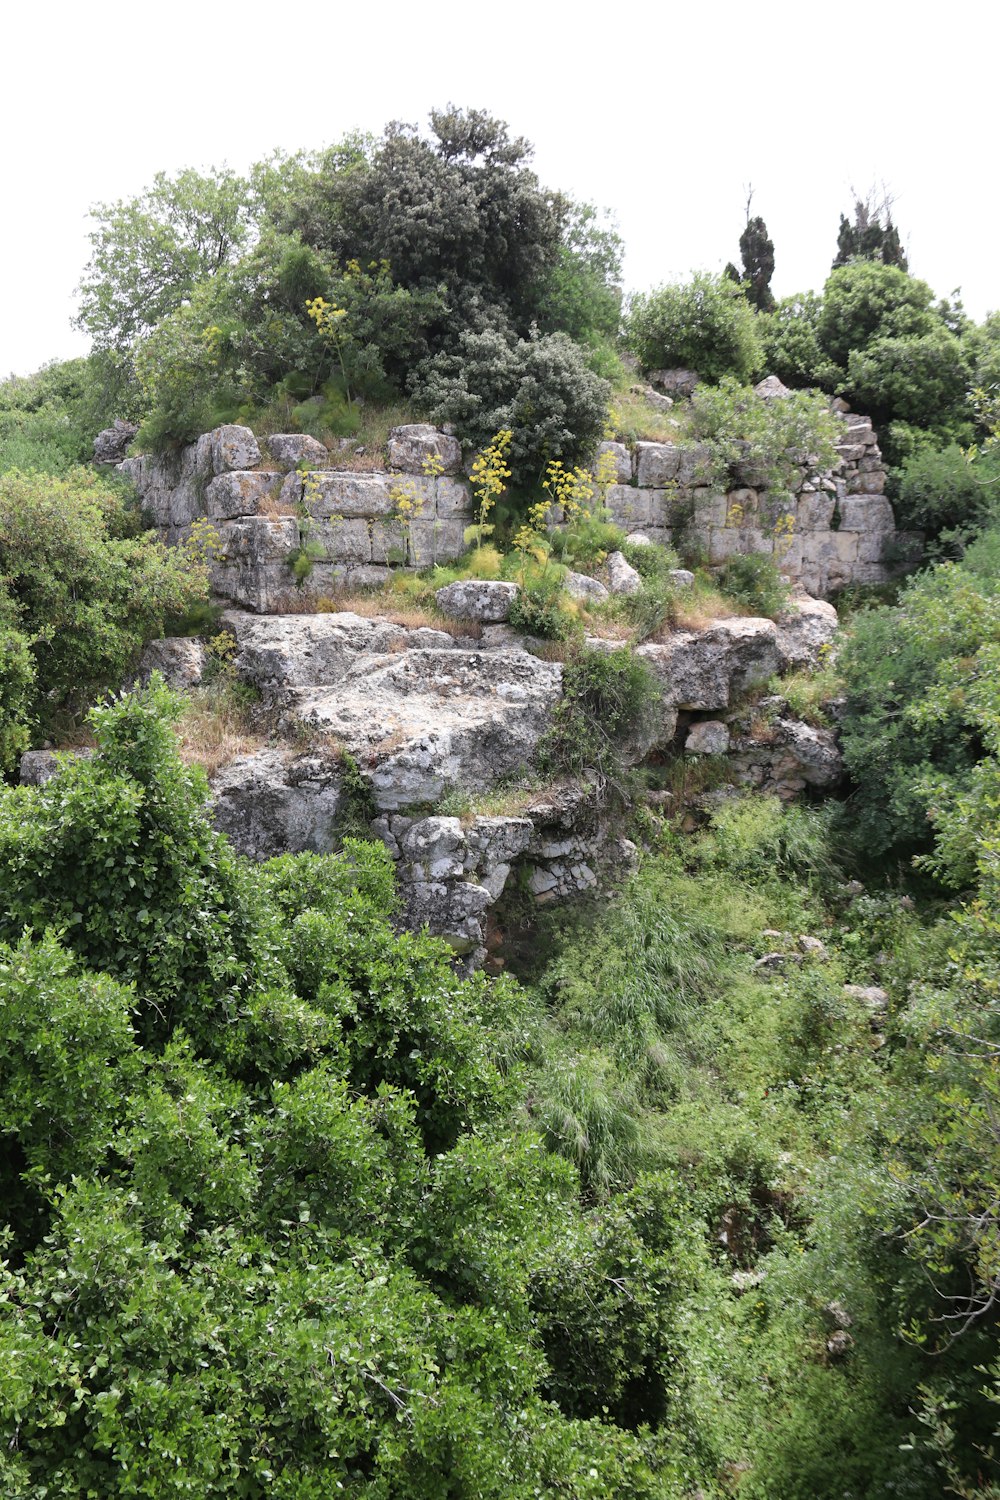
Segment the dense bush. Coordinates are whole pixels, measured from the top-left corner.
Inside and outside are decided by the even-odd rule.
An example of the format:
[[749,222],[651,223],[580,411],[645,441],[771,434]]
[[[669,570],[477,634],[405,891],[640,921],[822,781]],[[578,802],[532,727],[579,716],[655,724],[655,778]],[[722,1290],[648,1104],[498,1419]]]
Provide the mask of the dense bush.
[[557,459],[569,465],[590,457],[605,428],[610,387],[588,369],[581,349],[563,334],[541,335],[512,343],[497,331],[462,334],[455,353],[442,354],[424,364],[410,383],[416,400],[435,422],[454,422],[471,447],[483,449],[499,429],[512,429],[513,437],[508,456],[514,485],[527,486],[539,483],[548,465]]
[[689,283],[666,285],[653,292],[633,298],[625,323],[626,343],[645,369],[682,366],[696,370],[705,381],[714,382],[728,375],[744,382],[761,371],[763,356],[755,314],[738,287],[727,278],[698,273]]
[[830,467],[835,458],[835,445],[840,429],[825,399],[805,392],[793,392],[781,399],[768,401],[730,376],[722,378],[717,387],[700,386],[693,395],[691,405],[691,433],[707,445],[711,458],[714,482],[724,489],[733,481],[767,489],[777,497],[795,488],[799,465],[807,463],[818,468]]
[[[58,478],[9,472],[0,476],[0,624],[16,636],[4,674],[4,720],[0,728],[6,751],[3,769],[9,769],[14,742],[41,730],[62,714],[76,715],[106,687],[118,684],[146,641],[161,634],[168,615],[181,612],[207,594],[207,573],[195,555],[167,548],[140,529],[141,521],[120,490],[83,469]],[[30,652],[30,670],[24,652]]]
[[748,612],[759,616],[775,618],[787,604],[790,594],[789,585],[782,583],[779,565],[769,555],[757,554],[735,555],[726,560],[718,572],[718,584],[722,592]]
[[1000,506],[1000,460],[990,455],[971,463],[961,448],[954,444],[943,449],[923,448],[904,460],[894,501],[898,525],[924,530],[938,547],[960,552],[978,533],[988,527]]
[[917,338],[933,333],[939,321],[932,307],[933,294],[930,287],[897,267],[866,261],[854,261],[833,271],[826,282],[818,325],[819,342],[824,355],[846,371],[851,352],[864,350],[875,338]]
[[838,663],[847,684],[847,706],[841,729],[845,762],[855,782],[851,811],[869,853],[878,856],[893,848],[915,851],[930,845],[932,829],[929,819],[936,797],[966,788],[983,749],[972,684],[990,669],[989,649],[1000,639],[1000,590],[995,569],[997,546],[994,533],[969,550],[962,564],[945,563],[926,571],[906,586],[897,605],[860,614]]
[[762,367],[791,387],[817,386],[826,390],[834,390],[841,373],[837,364],[824,353],[820,343],[819,330],[822,301],[815,293],[804,293],[779,301],[771,312],[759,319],[758,327],[762,348]]

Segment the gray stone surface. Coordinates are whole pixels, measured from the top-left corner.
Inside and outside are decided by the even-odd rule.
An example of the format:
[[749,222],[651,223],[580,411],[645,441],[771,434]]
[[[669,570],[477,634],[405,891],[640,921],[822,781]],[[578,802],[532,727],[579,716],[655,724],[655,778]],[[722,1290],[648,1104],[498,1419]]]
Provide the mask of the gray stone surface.
[[748,617],[715,621],[702,632],[676,631],[661,643],[647,643],[639,647],[637,654],[648,662],[661,683],[665,702],[677,708],[700,711],[715,711],[727,708],[732,700],[752,687],[765,683],[778,671],[780,662],[777,628],[773,621]]
[[92,749],[84,747],[79,749],[65,751],[37,750],[24,752],[19,763],[19,779],[21,785],[40,787],[56,776],[63,764],[78,758],[88,758],[94,754]]
[[488,624],[502,623],[508,619],[511,607],[518,593],[518,587],[515,583],[496,580],[467,579],[455,582],[437,590],[435,597],[439,609],[448,616],[459,619],[466,619]]
[[168,638],[150,642],[141,655],[136,672],[135,681],[146,684],[154,672],[159,672],[170,687],[183,691],[199,685],[202,679],[206,658],[206,649],[203,641],[193,638]]
[[839,624],[836,609],[829,602],[802,596],[792,600],[776,621],[781,667],[783,671],[805,667],[814,667],[818,664],[821,654],[832,646]]
[[212,466],[213,472],[217,475],[230,471],[251,469],[261,462],[261,453],[256,437],[249,428],[226,423],[209,434]]
[[615,551],[608,556],[604,565],[608,589],[612,594],[633,595],[642,589],[642,576],[627,561],[621,552]]
[[267,446],[274,464],[279,468],[287,471],[294,470],[299,465],[323,468],[329,463],[330,457],[329,451],[322,442],[307,434],[295,433],[293,434],[274,434],[267,439]]
[[715,720],[708,720],[694,724],[689,731],[685,741],[685,750],[687,754],[708,755],[722,755],[727,753],[730,747],[730,736],[728,728],[725,723]]
[[409,424],[392,429],[389,436],[388,455],[390,467],[414,474],[435,473],[453,475],[460,473],[462,461],[461,446],[455,437],[445,434],[429,424]]
[[117,418],[111,427],[98,433],[93,444],[93,462],[100,465],[109,464],[117,465],[125,459],[128,448],[140,429],[136,424]]
[[239,853],[258,861],[286,852],[328,852],[335,843],[338,816],[342,807],[341,771],[335,757],[317,754],[294,755],[283,749],[268,749],[236,759],[217,772],[211,780],[213,822]]
[[609,590],[599,580],[586,575],[568,571],[562,582],[563,587],[570,597],[580,600],[588,600],[592,602],[599,602],[609,597]]

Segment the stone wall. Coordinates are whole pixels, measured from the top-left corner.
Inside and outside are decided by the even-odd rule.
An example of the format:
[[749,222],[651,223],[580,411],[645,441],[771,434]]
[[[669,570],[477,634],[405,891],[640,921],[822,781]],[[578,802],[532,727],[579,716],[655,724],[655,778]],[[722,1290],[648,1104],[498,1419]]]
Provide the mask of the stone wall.
[[[742,482],[724,493],[711,485],[709,455],[704,446],[638,442],[633,450],[615,442],[601,445],[614,458],[617,482],[609,488],[607,501],[613,519],[628,531],[641,531],[652,541],[673,545],[683,540],[699,549],[713,567],[736,554],[761,553],[774,556],[782,571],[814,597],[825,597],[850,584],[883,584],[919,557],[923,539],[918,534],[897,532],[891,504],[885,499],[886,474],[871,419],[842,410],[843,436],[837,447],[838,461],[831,471],[819,471],[800,465],[792,507],[756,485],[752,469],[739,476]],[[786,516],[791,514],[794,524],[786,531]]]
[[259,612],[273,612],[296,592],[292,564],[304,549],[310,560],[307,591],[318,596],[339,588],[383,584],[395,566],[420,567],[457,558],[464,550],[464,532],[473,519],[471,489],[459,473],[463,454],[455,438],[423,425],[396,429],[389,446],[390,471],[337,470],[336,457],[312,438],[300,434],[278,435],[262,446],[248,428],[224,425],[173,456],[128,458],[117,467],[134,481],[142,502],[166,542],[183,542],[196,519],[207,518],[218,533],[222,556],[213,566],[213,588],[222,598]]
[[[166,541],[182,541],[197,518],[208,518],[220,537],[222,556],[213,569],[213,584],[219,596],[260,613],[280,610],[297,591],[292,566],[303,553],[309,558],[306,591],[315,595],[385,582],[394,567],[420,567],[456,559],[464,550],[464,533],[474,519],[471,487],[462,474],[463,455],[456,439],[423,423],[396,429],[389,442],[389,470],[371,472],[337,469],[337,456],[310,437],[298,434],[274,436],[263,447],[247,428],[222,426],[173,457],[129,457],[118,467],[135,482],[140,496]],[[896,531],[892,509],[884,494],[886,476],[871,420],[842,412],[844,428],[836,466],[826,473],[800,467],[793,507],[754,484],[750,470],[726,493],[711,487],[708,452],[701,446],[646,442],[601,445],[614,459],[616,476],[606,495],[614,521],[657,542],[693,544],[713,566],[740,552],[773,555],[784,573],[814,596],[825,597],[848,584],[882,584],[919,556],[920,537]]]

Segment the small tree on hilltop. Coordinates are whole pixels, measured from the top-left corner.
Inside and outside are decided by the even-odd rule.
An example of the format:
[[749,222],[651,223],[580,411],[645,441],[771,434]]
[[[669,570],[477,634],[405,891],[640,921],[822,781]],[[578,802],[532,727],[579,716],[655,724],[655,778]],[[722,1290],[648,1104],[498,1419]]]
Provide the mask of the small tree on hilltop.
[[902,248],[899,232],[892,220],[893,197],[883,189],[880,198],[874,188],[870,189],[863,200],[856,196],[853,223],[841,214],[834,269],[854,259],[864,259],[908,270],[907,258]]

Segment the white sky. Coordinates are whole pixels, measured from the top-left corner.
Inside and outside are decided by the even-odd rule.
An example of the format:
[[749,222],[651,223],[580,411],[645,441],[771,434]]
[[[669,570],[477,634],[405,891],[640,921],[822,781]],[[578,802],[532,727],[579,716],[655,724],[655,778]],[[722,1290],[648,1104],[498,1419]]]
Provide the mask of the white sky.
[[289,5],[180,0],[164,7],[105,0],[30,6],[13,0],[3,24],[4,76],[0,91],[5,214],[0,240],[0,374],[29,372],[47,360],[86,351],[85,341],[70,328],[79,273],[86,260],[89,204],[138,194],[157,171],[223,163],[240,169],[276,148],[320,147],[356,127],[377,132],[392,118],[426,124],[429,109],[450,103],[488,109],[536,144],[535,167],[544,184],[612,209],[627,245],[626,284],[641,289],[737,258],[747,183],[776,247],[775,293],[821,287],[834,253],[839,214],[851,208],[850,187],[886,183],[914,272],[943,296],[960,284],[967,310],[978,319],[1000,305],[1000,205],[995,182],[995,82],[1000,11],[994,0],[954,0],[946,7],[876,0],[862,7],[803,0],[619,3],[598,9],[521,0],[480,8],[467,0]]

